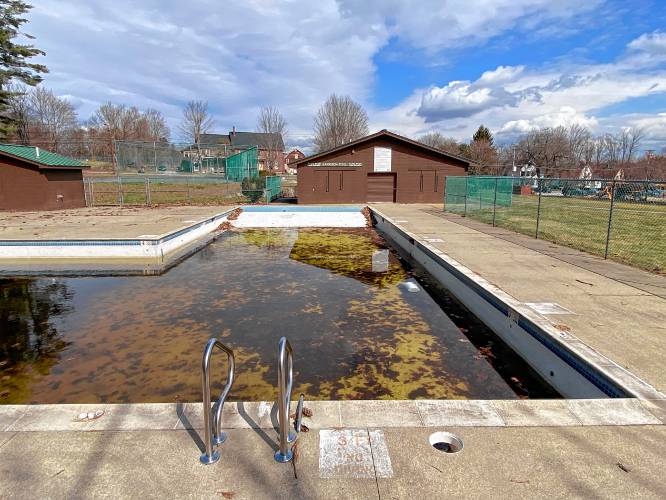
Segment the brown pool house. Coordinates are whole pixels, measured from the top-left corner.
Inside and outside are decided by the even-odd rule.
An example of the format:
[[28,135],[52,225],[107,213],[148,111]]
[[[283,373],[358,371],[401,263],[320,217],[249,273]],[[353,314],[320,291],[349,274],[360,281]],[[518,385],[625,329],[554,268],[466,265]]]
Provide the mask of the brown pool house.
[[82,207],[86,207],[82,171],[86,167],[85,163],[37,147],[9,144],[0,144],[0,210],[29,211],[51,210]]
[[451,154],[388,131],[383,130],[376,133],[323,152],[304,158],[296,163],[298,184],[297,193],[299,203],[310,204],[363,203],[367,202],[434,203],[443,201],[446,176],[466,176],[471,161],[463,157]]

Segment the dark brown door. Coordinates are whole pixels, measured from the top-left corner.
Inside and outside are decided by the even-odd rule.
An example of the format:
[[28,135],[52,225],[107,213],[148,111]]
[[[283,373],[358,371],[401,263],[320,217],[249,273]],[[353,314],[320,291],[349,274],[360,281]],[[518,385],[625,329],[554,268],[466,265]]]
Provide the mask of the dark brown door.
[[368,179],[367,202],[395,202],[395,174],[391,173],[386,174],[368,174]]
[[329,172],[326,170],[315,170],[315,191],[320,194],[320,196],[324,193],[328,193],[330,189],[329,178]]

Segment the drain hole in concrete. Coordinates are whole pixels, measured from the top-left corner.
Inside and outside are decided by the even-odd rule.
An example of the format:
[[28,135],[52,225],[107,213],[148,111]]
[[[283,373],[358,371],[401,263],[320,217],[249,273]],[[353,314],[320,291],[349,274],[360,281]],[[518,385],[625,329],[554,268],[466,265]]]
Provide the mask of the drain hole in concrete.
[[448,432],[436,432],[430,435],[429,440],[430,443],[433,448],[446,453],[456,453],[462,451],[463,447],[463,443],[462,439]]

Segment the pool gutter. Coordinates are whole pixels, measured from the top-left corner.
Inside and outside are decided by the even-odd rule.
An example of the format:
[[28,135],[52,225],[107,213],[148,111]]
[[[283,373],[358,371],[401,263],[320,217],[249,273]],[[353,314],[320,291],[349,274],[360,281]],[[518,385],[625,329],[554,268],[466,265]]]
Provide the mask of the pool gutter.
[[407,230],[394,220],[375,208],[370,207],[378,230],[425,269],[512,348],[549,383],[566,398],[615,398],[664,399],[664,395],[647,383],[584,343],[573,334],[558,329],[545,318],[498,287],[492,284],[442,251]]

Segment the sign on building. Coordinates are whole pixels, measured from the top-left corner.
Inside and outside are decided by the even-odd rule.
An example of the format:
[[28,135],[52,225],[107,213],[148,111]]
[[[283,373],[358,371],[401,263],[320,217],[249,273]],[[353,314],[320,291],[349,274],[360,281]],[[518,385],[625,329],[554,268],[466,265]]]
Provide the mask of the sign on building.
[[391,148],[375,147],[374,150],[374,172],[391,172],[392,168],[391,163]]

